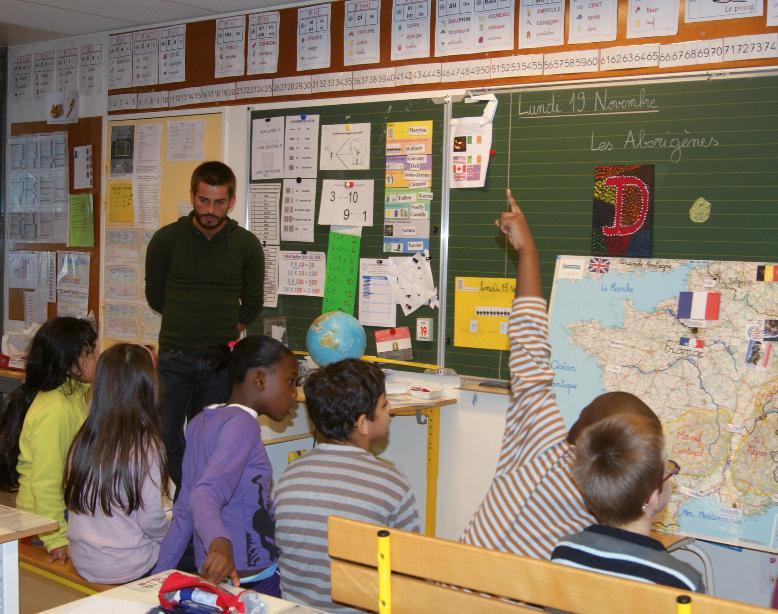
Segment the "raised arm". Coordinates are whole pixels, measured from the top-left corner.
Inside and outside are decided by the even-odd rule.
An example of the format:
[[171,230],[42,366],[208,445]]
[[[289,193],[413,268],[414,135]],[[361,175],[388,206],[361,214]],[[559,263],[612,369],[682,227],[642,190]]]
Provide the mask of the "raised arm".
[[516,293],[516,297],[530,296],[535,297],[542,297],[540,281],[539,263],[536,247],[526,219],[524,215],[513,196],[511,190],[507,188],[506,193],[509,210],[501,213],[500,218],[494,222],[500,230],[506,237],[511,246],[516,250],[518,257]]

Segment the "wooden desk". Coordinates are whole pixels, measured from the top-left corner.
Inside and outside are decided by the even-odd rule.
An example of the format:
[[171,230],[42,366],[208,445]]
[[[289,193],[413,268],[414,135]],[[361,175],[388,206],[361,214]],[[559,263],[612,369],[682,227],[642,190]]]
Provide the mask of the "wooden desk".
[[[121,614],[146,614],[152,606],[159,605],[158,593],[160,586],[171,571],[165,571],[150,577],[141,579],[46,611],[44,612],[54,614],[77,613],[82,614],[103,614],[107,612],[121,612]],[[262,597],[265,607],[262,611],[268,614],[275,614],[290,610],[295,604],[286,600],[264,595]],[[300,612],[315,613],[321,611],[309,608]]]
[[15,390],[23,381],[25,377],[25,373],[23,370],[9,369],[0,369],[0,393],[5,394],[9,394]]
[[0,612],[7,614],[19,614],[19,575],[18,552],[18,540],[27,537],[54,530],[58,527],[58,523],[54,520],[23,512],[13,508],[0,505],[0,572]]

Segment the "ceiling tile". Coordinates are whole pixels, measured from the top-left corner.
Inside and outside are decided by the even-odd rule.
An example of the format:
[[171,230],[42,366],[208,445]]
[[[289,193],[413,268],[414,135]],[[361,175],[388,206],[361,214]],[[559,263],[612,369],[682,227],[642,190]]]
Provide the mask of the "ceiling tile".
[[81,13],[21,0],[2,0],[3,8],[3,21],[7,23],[63,33],[67,35],[75,35],[92,33],[124,28],[132,26],[132,22],[112,18]]
[[173,1],[159,0],[45,0],[46,4],[68,10],[117,19],[141,25],[154,24],[173,21],[207,17],[213,14],[212,10]]

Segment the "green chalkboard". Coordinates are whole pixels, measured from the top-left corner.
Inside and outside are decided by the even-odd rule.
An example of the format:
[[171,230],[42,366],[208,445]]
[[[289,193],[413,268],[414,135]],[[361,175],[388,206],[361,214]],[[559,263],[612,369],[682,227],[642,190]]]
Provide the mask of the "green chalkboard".
[[[386,125],[390,122],[433,120],[431,228],[430,248],[433,276],[437,284],[440,247],[441,180],[444,106],[429,99],[416,99],[358,104],[337,104],[251,111],[251,119],[307,115],[319,115],[319,125],[371,123],[370,170],[346,171],[318,170],[316,182],[316,212],[318,217],[322,181],[326,179],[374,179],[373,226],[363,228],[359,255],[363,258],[383,258],[412,254],[391,254],[384,251],[384,183],[386,167]],[[293,350],[305,350],[305,334],[310,324],[322,311],[322,298],[303,296],[279,295],[277,308],[264,308],[258,322],[252,328],[252,332],[261,332],[263,317],[285,316],[289,345]],[[397,326],[408,326],[413,340],[413,362],[436,364],[437,354],[435,341],[422,342],[415,339],[417,317],[431,317],[437,319],[437,311],[425,305],[406,317],[397,307]],[[281,242],[280,249],[286,251],[327,251],[330,227],[315,224],[314,242]],[[376,355],[374,327],[365,327],[367,334],[366,354]],[[250,182],[253,183],[281,183],[280,179]],[[358,298],[353,315],[357,316]]]
[[[492,223],[505,207],[504,189],[509,185],[530,221],[540,253],[544,292],[549,293],[557,254],[590,254],[594,166],[608,164],[649,164],[655,167],[652,257],[778,262],[778,77],[719,78],[682,81],[527,90],[501,94],[493,126],[493,155],[485,188],[452,190],[450,196],[447,297],[447,331],[453,331],[455,276],[515,276],[515,261]],[[507,352],[461,348],[446,344],[445,364],[464,374],[507,379],[508,369]],[[690,220],[690,206],[701,196],[712,204],[709,220],[700,224]],[[453,117],[480,115],[477,104],[455,103]]]

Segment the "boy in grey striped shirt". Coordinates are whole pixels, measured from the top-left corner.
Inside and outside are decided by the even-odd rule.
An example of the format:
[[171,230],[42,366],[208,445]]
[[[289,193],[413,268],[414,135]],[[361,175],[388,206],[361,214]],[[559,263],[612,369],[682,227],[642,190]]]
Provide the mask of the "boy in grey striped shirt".
[[387,438],[390,418],[383,373],[377,366],[360,360],[348,359],[321,368],[308,376],[304,386],[308,412],[322,443],[287,467],[275,490],[276,512],[276,541],[281,551],[280,563],[283,597],[289,600],[333,612],[358,612],[351,608],[333,603],[331,597],[330,562],[327,550],[327,521],[330,514],[410,531],[420,531],[416,503],[407,478],[395,468],[376,458],[370,451],[371,444]]

